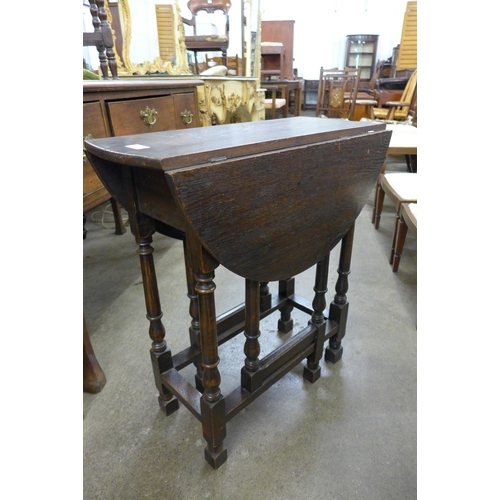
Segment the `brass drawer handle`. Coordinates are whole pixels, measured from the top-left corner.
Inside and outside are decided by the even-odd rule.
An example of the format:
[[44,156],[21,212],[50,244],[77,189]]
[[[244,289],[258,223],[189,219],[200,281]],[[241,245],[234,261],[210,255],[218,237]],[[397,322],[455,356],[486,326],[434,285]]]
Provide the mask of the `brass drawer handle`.
[[145,110],[140,112],[140,115],[142,119],[146,125],[152,126],[156,123],[157,111],[154,109],[150,109],[148,105]]
[[186,125],[188,125],[192,123],[193,115],[189,110],[185,109],[184,111],[180,113],[182,120]]

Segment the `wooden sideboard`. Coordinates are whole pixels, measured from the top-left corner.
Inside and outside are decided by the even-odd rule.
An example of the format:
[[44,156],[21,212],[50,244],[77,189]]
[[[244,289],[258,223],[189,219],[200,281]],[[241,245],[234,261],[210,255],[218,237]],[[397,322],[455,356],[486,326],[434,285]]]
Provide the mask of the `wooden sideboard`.
[[[105,80],[83,81],[83,138],[101,138],[133,134],[139,134],[177,129],[186,129],[200,126],[197,87],[203,85],[203,81],[174,79],[157,81],[151,80]],[[83,213],[111,199],[115,213],[116,233],[121,234],[125,231],[121,219],[119,207],[104,186],[84,155],[83,166]],[[84,337],[83,348],[84,370],[84,391],[93,393],[100,392],[106,383],[105,375],[98,362],[91,344],[84,317]]]
[[[197,91],[197,86],[203,85],[203,81],[174,79],[175,80],[116,80],[112,81],[96,80],[83,82],[83,137],[99,138],[198,127],[200,126]],[[90,210],[112,198],[91,166],[84,158],[83,167],[83,212]]]

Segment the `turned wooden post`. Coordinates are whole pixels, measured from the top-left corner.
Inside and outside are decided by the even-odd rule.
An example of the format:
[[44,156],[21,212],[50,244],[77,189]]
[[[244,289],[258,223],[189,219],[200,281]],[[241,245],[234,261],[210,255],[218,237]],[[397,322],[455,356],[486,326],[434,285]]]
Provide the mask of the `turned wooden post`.
[[314,290],[315,294],[312,304],[313,310],[311,317],[310,323],[317,327],[318,331],[315,343],[315,349],[313,353],[307,357],[307,364],[304,368],[303,375],[309,382],[314,382],[321,376],[321,369],[319,365],[323,352],[323,348],[325,340],[325,336],[326,326],[324,312],[326,305],[326,298],[329,264],[329,255],[317,264],[316,269],[316,274]]
[[260,362],[259,360],[260,348],[259,340],[260,334],[260,303],[259,282],[257,281],[246,279],[245,283],[246,287],[245,306],[245,329],[244,334],[246,338],[244,346],[245,360],[245,365],[241,371],[241,386],[252,392],[263,384],[260,376],[257,382],[252,375],[258,371]]
[[[281,315],[278,321],[278,330],[283,333],[289,333],[293,328],[293,321],[291,318],[291,313],[295,307],[291,302],[287,302],[285,305],[279,308]],[[293,278],[283,280],[279,281],[279,295],[289,297],[294,294],[295,290],[295,279]]]
[[114,80],[118,78],[118,73],[112,31],[107,19],[107,13],[105,7],[105,0],[90,0],[90,10],[92,17],[92,21],[94,28],[94,36],[89,36],[86,44],[85,32],[84,34],[84,45],[95,45],[99,53],[100,67],[103,75],[103,79],[109,79],[108,69],[108,65]]
[[333,301],[330,306],[329,318],[337,322],[339,326],[338,331],[335,335],[330,338],[329,345],[325,350],[325,359],[333,363],[337,362],[342,356],[343,348],[341,344],[342,339],[345,335],[349,303],[348,303],[346,294],[348,289],[348,276],[350,273],[350,267],[354,234],[354,224],[345,235],[342,240],[340,256],[339,260],[338,277],[336,285],[336,293]]
[[[190,301],[189,309],[189,313],[191,317],[191,324],[189,329],[190,344],[199,351],[201,347],[200,338],[200,329],[199,308],[198,295],[196,291],[196,282],[193,271],[190,265],[189,260],[186,238],[183,238],[184,257],[187,285],[188,291],[187,295]],[[203,372],[200,361],[195,363],[197,371],[195,375],[195,385],[199,392],[203,393],[202,373]]]
[[205,450],[205,459],[215,470],[227,460],[227,451],[223,441],[226,436],[225,401],[220,388],[221,377],[218,367],[220,360],[218,353],[218,344],[215,301],[214,293],[216,286],[214,282],[214,271],[218,264],[206,251],[191,233],[186,233],[186,243],[188,264],[193,271],[195,280],[195,289],[198,295],[202,379],[203,393],[200,399],[200,404],[203,435],[207,443]]

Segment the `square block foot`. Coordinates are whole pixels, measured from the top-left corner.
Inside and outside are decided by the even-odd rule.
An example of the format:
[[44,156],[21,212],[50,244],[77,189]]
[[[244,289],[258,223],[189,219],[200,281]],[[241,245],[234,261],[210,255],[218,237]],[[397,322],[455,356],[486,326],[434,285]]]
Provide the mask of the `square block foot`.
[[284,321],[280,319],[278,321],[278,329],[280,333],[288,333],[292,331],[293,329],[293,321],[292,319],[285,321]]
[[321,367],[319,367],[315,369],[311,369],[306,366],[305,365],[303,372],[303,378],[310,382],[311,383],[313,383],[319,379],[321,375]]
[[325,350],[325,360],[331,362],[331,363],[335,363],[341,359],[342,357],[343,350],[343,346],[339,346],[341,347],[335,349],[328,347]]
[[158,400],[160,408],[167,416],[170,415],[179,409],[179,401],[174,397],[173,397],[169,400],[165,400],[160,396],[159,395]]
[[224,446],[221,451],[216,453],[209,451],[208,448],[205,448],[205,460],[215,469],[217,469],[226,462],[227,458],[227,450]]

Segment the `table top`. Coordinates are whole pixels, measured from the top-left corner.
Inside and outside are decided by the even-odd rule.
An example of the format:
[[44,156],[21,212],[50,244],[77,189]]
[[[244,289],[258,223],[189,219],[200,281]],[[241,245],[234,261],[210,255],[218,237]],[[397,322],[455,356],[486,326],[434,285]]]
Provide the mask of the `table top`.
[[185,167],[228,160],[252,154],[261,153],[335,139],[359,136],[383,132],[386,128],[385,124],[370,122],[355,122],[337,119],[326,119],[299,116],[283,119],[233,124],[226,126],[205,127],[99,139],[85,140],[85,147],[88,151],[106,160],[115,160],[118,154],[121,165],[158,169],[167,171]]
[[90,140],[85,142],[87,156],[108,189],[129,213],[133,210],[181,230],[199,242],[216,261],[240,276],[258,281],[277,281],[300,273],[326,257],[352,226],[371,193],[386,158],[390,135],[383,124],[308,117],[294,117],[283,119]]

